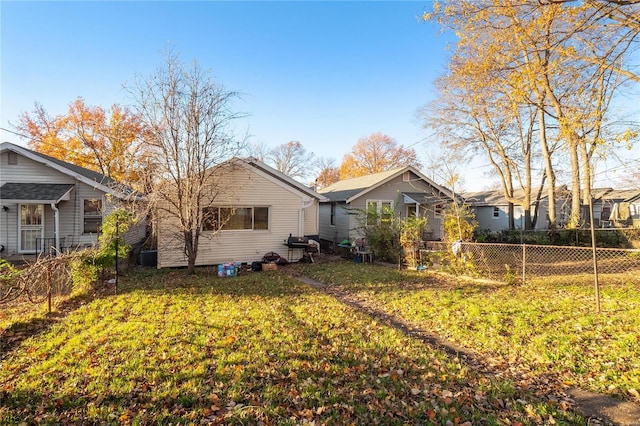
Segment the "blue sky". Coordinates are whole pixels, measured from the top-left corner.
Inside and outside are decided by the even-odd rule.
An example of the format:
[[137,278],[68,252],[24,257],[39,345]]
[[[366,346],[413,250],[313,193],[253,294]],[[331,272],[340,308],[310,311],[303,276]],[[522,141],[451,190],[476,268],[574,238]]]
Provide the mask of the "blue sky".
[[[36,100],[51,114],[65,113],[69,103],[81,95],[89,105],[109,106],[114,103],[130,103],[121,87],[138,75],[147,75],[163,63],[162,50],[172,45],[185,61],[197,60],[203,67],[209,68],[224,87],[244,93],[237,110],[249,114],[241,126],[250,133],[253,141],[275,146],[296,139],[316,155],[335,158],[339,162],[360,137],[379,131],[389,135],[405,146],[412,145],[420,152],[423,144],[417,143],[426,136],[415,116],[416,110],[431,99],[433,81],[446,64],[446,36],[436,37],[438,29],[417,19],[430,5],[429,1],[415,2],[2,2],[2,92],[1,127],[9,129],[23,111],[31,111]],[[2,131],[2,139],[20,143],[17,137]]]
[[[416,117],[416,110],[430,101],[434,94],[433,83],[447,63],[447,44],[452,41],[433,24],[421,22],[419,16],[431,6],[430,0],[400,2],[353,2],[333,1],[311,2],[224,2],[212,1],[190,2],[30,2],[0,1],[1,32],[0,128],[10,129],[22,112],[31,111],[37,101],[52,115],[65,113],[70,102],[81,96],[88,104],[107,108],[114,103],[130,104],[122,85],[132,82],[136,75],[146,76],[163,63],[163,50],[169,46],[180,52],[184,61],[196,60],[207,69],[227,88],[244,93],[236,111],[249,114],[238,126],[250,134],[253,142],[273,147],[296,139],[317,156],[335,158],[338,164],[359,138],[380,131],[394,138],[401,144],[415,148],[424,166],[436,155],[433,146],[420,142],[429,137]],[[464,190],[481,190],[492,184],[482,158],[464,166]],[[0,140],[24,144],[17,136],[0,129]]]

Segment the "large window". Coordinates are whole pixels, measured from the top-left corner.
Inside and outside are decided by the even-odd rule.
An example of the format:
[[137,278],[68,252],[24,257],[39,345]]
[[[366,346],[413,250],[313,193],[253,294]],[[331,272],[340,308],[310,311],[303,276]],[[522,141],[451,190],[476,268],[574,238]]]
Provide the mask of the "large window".
[[209,207],[203,209],[203,230],[207,231],[228,230],[269,230],[269,207]]
[[83,233],[98,233],[100,229],[102,222],[102,199],[84,199],[83,202],[83,212],[84,224]]
[[393,201],[381,200],[367,200],[367,225],[374,225],[380,222],[389,222],[394,214],[393,207]]

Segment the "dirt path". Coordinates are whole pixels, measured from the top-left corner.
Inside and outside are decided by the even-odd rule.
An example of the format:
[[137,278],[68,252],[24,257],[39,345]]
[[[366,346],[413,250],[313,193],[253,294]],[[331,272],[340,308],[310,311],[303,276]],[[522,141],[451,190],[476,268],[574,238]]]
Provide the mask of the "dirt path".
[[331,286],[314,280],[305,276],[295,274],[294,278],[307,284],[366,314],[371,316],[411,337],[444,351],[451,356],[459,358],[476,371],[483,375],[499,377],[507,377],[512,380],[516,386],[539,389],[543,390],[541,397],[551,401],[569,406],[589,420],[589,425],[603,425],[640,426],[640,406],[629,402],[623,402],[607,396],[565,386],[559,388],[557,380],[550,376],[528,376],[526,372],[519,371],[504,364],[491,362],[481,355],[447,340],[401,318],[388,314],[365,300],[353,294],[336,289]]

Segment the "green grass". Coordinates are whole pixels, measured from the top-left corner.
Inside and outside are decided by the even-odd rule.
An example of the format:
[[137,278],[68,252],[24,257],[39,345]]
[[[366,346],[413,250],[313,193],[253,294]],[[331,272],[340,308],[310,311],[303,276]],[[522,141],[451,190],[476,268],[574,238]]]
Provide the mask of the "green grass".
[[622,278],[601,287],[601,314],[596,313],[593,280],[589,277],[580,277],[557,279],[550,278],[520,286],[457,279],[426,272],[399,271],[376,265],[357,265],[344,263],[305,266],[304,272],[312,278],[335,285],[339,289],[357,294],[383,311],[394,314],[423,328],[478,352],[498,364],[526,372],[528,376],[554,380],[559,383],[607,394],[623,399],[637,401],[640,388],[640,285],[637,277]]
[[[0,370],[0,424],[59,424],[63,423],[114,424],[312,424],[421,424],[539,424],[552,418],[559,424],[586,424],[585,420],[520,388],[508,380],[477,374],[462,362],[405,335],[281,273],[255,273],[233,278],[217,278],[207,271],[190,278],[181,271],[134,272],[120,283],[121,294],[97,299],[81,307],[43,331],[25,339],[2,359]],[[379,276],[388,273],[380,268]]]

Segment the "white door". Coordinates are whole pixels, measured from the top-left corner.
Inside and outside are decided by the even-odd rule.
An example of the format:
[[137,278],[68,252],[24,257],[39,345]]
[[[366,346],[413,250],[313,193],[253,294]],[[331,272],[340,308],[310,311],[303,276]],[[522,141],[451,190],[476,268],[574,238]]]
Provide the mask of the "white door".
[[19,239],[19,252],[24,253],[36,253],[38,246],[38,240],[44,237],[44,206],[41,204],[24,204],[20,206]]

